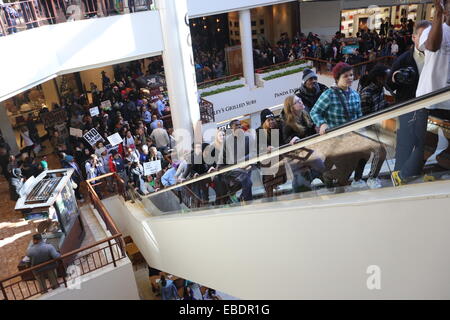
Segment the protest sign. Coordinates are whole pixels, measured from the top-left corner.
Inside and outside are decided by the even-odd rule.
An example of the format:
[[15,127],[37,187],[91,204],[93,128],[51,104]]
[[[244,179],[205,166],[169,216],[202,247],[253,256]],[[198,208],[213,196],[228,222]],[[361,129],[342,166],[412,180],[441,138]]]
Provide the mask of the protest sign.
[[101,104],[101,108],[104,110],[110,110],[112,106],[111,101],[109,100],[105,101],[104,100]]
[[108,154],[111,154],[113,150],[118,151],[118,145],[114,147],[110,144],[109,144],[105,146],[106,149]]
[[123,141],[123,140],[119,134],[120,133],[115,133],[115,134],[108,137],[108,140],[112,146],[116,146],[122,143]]
[[91,146],[95,146],[98,141],[100,141],[104,142],[104,140],[102,136],[98,133],[96,129],[92,129],[86,134],[83,137]]
[[100,113],[99,108],[97,107],[93,107],[95,108],[91,108],[90,111],[89,109],[91,117],[94,117],[99,115]]
[[149,176],[157,173],[161,171],[162,170],[161,161],[162,160],[158,160],[156,161],[155,161],[144,163],[144,174],[145,176]]
[[63,124],[58,124],[53,127],[58,131],[60,136],[65,139],[68,139],[69,137],[69,132],[67,127],[65,123],[61,123]]
[[80,129],[74,128],[70,128],[70,135],[78,138],[82,138],[83,136],[83,131]]
[[58,124],[64,123],[67,119],[67,114],[65,110],[61,109],[62,110],[57,110],[49,112],[43,113],[40,116],[41,120],[43,123],[45,128],[49,128],[53,127]]

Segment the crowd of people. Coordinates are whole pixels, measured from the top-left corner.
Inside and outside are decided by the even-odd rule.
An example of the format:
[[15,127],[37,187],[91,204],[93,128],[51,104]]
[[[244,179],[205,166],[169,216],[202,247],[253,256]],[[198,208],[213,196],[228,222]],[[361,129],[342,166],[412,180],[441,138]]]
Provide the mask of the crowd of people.
[[[317,134],[324,135],[330,130],[376,112],[386,109],[389,105],[385,98],[384,87],[389,88],[394,94],[397,102],[406,101],[417,96],[432,92],[446,86],[447,78],[434,72],[439,68],[448,73],[448,61],[440,57],[439,46],[448,45],[448,25],[419,21],[413,31],[414,46],[399,57],[391,70],[386,66],[379,64],[373,68],[358,92],[352,89],[355,74],[351,65],[340,61],[332,70],[335,86],[329,88],[319,83],[317,75],[310,69],[304,70],[302,84],[295,94],[286,98],[281,116],[277,117],[268,109],[261,111],[261,126],[255,130],[244,129],[240,120],[234,120],[229,123],[227,130],[217,130],[215,138],[211,143],[196,140],[189,150],[176,153],[177,143],[170,125],[170,107],[164,96],[159,94],[153,101],[144,88],[124,70],[120,79],[111,80],[103,73],[103,91],[92,85],[92,104],[83,96],[65,101],[57,108],[66,110],[68,115],[67,126],[80,129],[85,134],[95,128],[102,138],[93,147],[80,137],[62,138],[58,131],[47,128],[51,135],[51,143],[61,162],[61,166],[75,169],[74,182],[79,186],[82,181],[95,178],[109,172],[115,172],[124,180],[127,186],[144,195],[220,170],[228,165],[239,164],[260,154],[265,154],[284,146],[293,145],[306,138]],[[315,149],[305,158],[286,155],[286,161],[292,172],[292,190],[297,193],[312,190],[312,182],[319,178],[327,187],[351,185],[356,188],[364,187],[375,188],[383,187],[379,177],[382,166],[386,159],[386,150],[381,142],[355,135],[348,140],[348,153],[352,159],[341,163]],[[281,183],[286,182],[286,170],[280,169],[274,173],[264,173],[273,164],[262,163],[244,168],[235,169],[208,179],[197,180],[188,187],[201,204],[209,204],[210,188],[215,191],[215,204],[223,204],[254,200],[252,172],[260,169],[263,183],[267,184],[275,176],[281,177]],[[421,174],[424,164],[424,137],[426,133],[427,110],[421,110],[401,117],[397,144],[396,167],[393,178],[397,185],[406,183],[410,178]],[[17,190],[14,180],[22,174],[28,177],[48,168],[45,158],[40,159],[30,155],[36,146],[34,128],[23,128],[23,137],[26,143],[25,156],[18,161],[12,156],[6,161],[9,150],[0,144],[1,167],[10,180],[13,190]],[[160,161],[161,170],[152,174],[145,174],[144,165],[152,161]],[[117,132],[123,141],[114,148],[108,148],[107,138]],[[100,106],[100,113],[93,118],[88,111],[94,106]],[[443,41],[435,40],[438,27],[443,28]],[[365,182],[364,172],[370,158],[370,172]],[[444,12],[443,8],[435,18],[439,21],[443,21]],[[351,150],[356,144],[364,151],[356,153]],[[100,102],[110,100],[112,105],[106,107]],[[439,56],[435,59],[426,59],[427,55]],[[450,16],[445,9],[447,22]],[[77,197],[82,197],[77,190]]]
[[213,289],[201,286],[194,282],[182,279],[172,280],[172,276],[168,275],[150,267],[148,267],[150,279],[158,277],[156,281],[151,281],[152,289],[153,293],[161,298],[161,300],[221,300],[223,299],[220,294]]
[[[345,38],[344,34],[338,31],[330,42],[324,42],[315,34],[311,32],[307,35],[298,32],[291,40],[286,33],[283,33],[275,46],[273,46],[266,41],[255,46],[254,51],[255,69],[267,67],[272,65],[304,58],[314,58],[328,61],[335,64],[339,62],[345,62],[352,65],[372,60],[379,57],[388,56],[397,56],[408,50],[413,43],[412,38],[415,23],[411,20],[402,24],[401,30],[395,30],[390,22],[382,20],[381,27],[378,31],[376,30],[362,29],[353,37]],[[352,46],[349,50],[345,47]]]

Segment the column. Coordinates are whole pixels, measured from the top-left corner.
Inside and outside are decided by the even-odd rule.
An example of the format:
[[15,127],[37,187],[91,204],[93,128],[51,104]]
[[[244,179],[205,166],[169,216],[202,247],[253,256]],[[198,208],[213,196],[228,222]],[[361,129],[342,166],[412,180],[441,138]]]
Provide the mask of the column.
[[60,103],[58,94],[54,79],[53,79],[46,82],[41,85],[45,99],[45,103],[47,107],[51,110],[52,108],[52,104],[55,103],[59,104]]
[[173,123],[177,145],[184,149],[189,149],[192,142],[194,129],[200,120],[200,112],[192,44],[188,17],[187,0],[156,0],[156,6],[160,13],[164,43],[163,60]]
[[19,154],[20,151],[17,142],[16,136],[8,117],[6,108],[4,103],[0,101],[0,129],[5,140],[9,145],[11,148],[11,155],[15,155]]
[[253,56],[252,30],[251,19],[251,10],[244,10],[239,12],[240,32],[241,41],[242,55],[243,69],[244,77],[249,88],[251,89],[255,88],[255,74]]

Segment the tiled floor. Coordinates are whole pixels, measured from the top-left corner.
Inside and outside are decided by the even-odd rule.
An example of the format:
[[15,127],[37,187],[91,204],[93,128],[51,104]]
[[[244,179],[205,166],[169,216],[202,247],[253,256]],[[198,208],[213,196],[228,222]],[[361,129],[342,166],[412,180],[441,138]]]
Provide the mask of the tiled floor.
[[[0,215],[0,279],[3,279],[18,272],[17,266],[24,255],[29,245],[33,234],[37,232],[36,226],[39,222],[25,221],[22,214],[14,210],[15,202],[10,200],[8,182],[1,174],[0,179]],[[101,229],[91,210],[87,210],[82,210],[82,219],[86,227],[86,236],[82,246],[89,245],[107,237]],[[56,169],[60,167],[56,156],[49,154],[48,159],[50,169]]]

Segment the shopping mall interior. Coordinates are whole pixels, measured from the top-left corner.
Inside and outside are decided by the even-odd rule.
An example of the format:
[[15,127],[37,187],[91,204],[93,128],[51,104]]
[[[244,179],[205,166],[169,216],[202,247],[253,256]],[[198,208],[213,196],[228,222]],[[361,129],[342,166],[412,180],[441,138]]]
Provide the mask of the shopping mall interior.
[[[450,205],[450,93],[446,49],[450,47],[450,4],[441,8],[432,0],[392,1],[313,1],[232,0],[226,1],[174,0],[66,1],[50,0],[46,2],[3,0],[0,4],[0,46],[0,71],[0,192],[5,195],[0,200],[0,300],[173,300],[450,299],[449,257],[445,253],[450,242],[448,209]],[[444,28],[439,48],[431,49],[432,29]],[[281,271],[287,278],[275,279]]]

